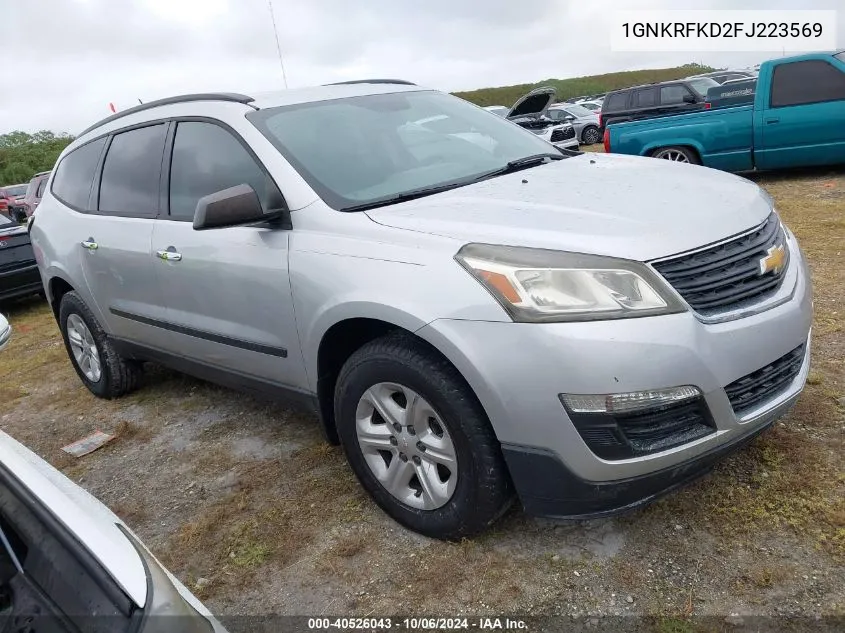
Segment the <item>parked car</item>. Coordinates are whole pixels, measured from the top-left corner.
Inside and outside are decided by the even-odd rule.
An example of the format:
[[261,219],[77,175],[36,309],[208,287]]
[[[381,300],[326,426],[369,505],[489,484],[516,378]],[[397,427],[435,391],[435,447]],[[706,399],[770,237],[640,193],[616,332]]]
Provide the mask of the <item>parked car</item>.
[[[606,148],[616,153],[643,155],[698,164],[729,171],[761,170],[845,163],[845,51],[835,54],[821,53],[782,58],[763,63],[749,103],[749,95],[739,94],[730,98],[749,105],[717,108],[692,114],[614,125],[607,136]],[[728,87],[725,95],[745,91]]]
[[720,85],[733,80],[744,80],[756,78],[758,73],[753,70],[724,70],[690,76],[686,79],[695,79],[704,77],[712,79]]
[[492,106],[486,106],[484,109],[497,115],[502,117],[506,117],[510,111],[509,107],[498,105],[494,105]]
[[165,569],[124,522],[96,499],[5,433],[0,431],[0,524],[3,538],[0,548],[0,584],[3,590],[3,618],[17,632],[43,631],[60,632],[88,631],[95,633],[136,630],[142,633],[225,633],[225,629],[181,583]]
[[25,227],[4,216],[0,216],[0,301],[38,293],[42,291],[42,285],[29,235]]
[[40,202],[50,173],[51,172],[47,171],[36,174],[29,183],[24,197],[11,209],[13,219],[22,222],[32,215]]
[[[454,96],[415,86],[381,81],[291,90],[258,100],[235,94],[190,95],[151,102],[115,114],[84,131],[62,152],[31,228],[41,275],[72,364],[84,386],[101,398],[118,398],[141,385],[142,361],[153,360],[217,382],[278,397],[296,398],[316,411],[327,439],[341,443],[354,473],[379,506],[403,525],[432,537],[458,539],[484,530],[503,514],[516,493],[528,513],[560,517],[603,516],[629,510],[693,479],[783,415],[800,394],[808,372],[812,302],[808,268],[793,234],[783,226],[768,196],[755,183],[726,174],[642,158],[551,151],[547,142]],[[434,139],[403,133],[407,124],[441,113],[496,141],[494,150],[444,134]]]
[[519,99],[509,111],[506,118],[556,146],[563,149],[578,149],[579,143],[574,126],[567,122],[555,121],[547,116],[548,109],[554,101],[555,95],[555,89],[550,87],[541,87],[530,92]]
[[603,127],[618,123],[675,114],[681,114],[704,109],[706,95],[709,89],[719,85],[711,78],[699,78],[698,79],[680,80],[644,85],[610,92],[603,102],[600,118]]
[[554,104],[548,110],[546,116],[555,121],[560,122],[567,122],[572,124],[580,141],[587,145],[591,145],[600,142],[602,138],[602,134],[599,127],[599,116],[593,112],[576,104]]
[[15,206],[22,201],[26,192],[27,184],[15,185],[0,187],[0,214],[6,215],[13,218],[10,214]]
[[598,115],[601,111],[602,107],[602,101],[584,101],[578,103],[578,105],[589,110]]
[[11,337],[12,329],[6,318],[0,313],[0,351],[2,351],[7,345]]

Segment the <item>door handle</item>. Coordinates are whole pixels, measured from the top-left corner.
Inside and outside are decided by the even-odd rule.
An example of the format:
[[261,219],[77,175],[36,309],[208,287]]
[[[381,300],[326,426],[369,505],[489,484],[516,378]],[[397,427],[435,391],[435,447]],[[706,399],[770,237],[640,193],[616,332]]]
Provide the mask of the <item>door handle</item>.
[[181,261],[182,255],[174,250],[173,247],[170,247],[166,250],[161,250],[157,251],[157,256],[161,259],[165,261]]
[[767,124],[775,124],[780,122],[780,119],[778,118],[770,118],[766,119],[766,121]]
[[98,246],[97,242],[90,236],[87,240],[81,242],[81,246],[86,249],[90,251],[97,250]]

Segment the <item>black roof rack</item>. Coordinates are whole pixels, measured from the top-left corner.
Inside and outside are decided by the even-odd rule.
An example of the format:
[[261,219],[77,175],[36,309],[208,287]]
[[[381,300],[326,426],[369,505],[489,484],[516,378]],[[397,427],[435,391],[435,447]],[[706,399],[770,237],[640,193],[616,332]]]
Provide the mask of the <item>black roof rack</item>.
[[369,84],[389,84],[408,85],[415,86],[416,84],[407,80],[397,79],[363,79],[359,80],[352,80],[325,84],[326,86],[337,85]]
[[152,101],[135,106],[109,116],[103,119],[82,131],[78,136],[81,136],[105,124],[125,116],[156,107],[186,102],[199,101],[224,101],[248,104],[254,101],[252,97],[236,93],[196,93],[169,97]]

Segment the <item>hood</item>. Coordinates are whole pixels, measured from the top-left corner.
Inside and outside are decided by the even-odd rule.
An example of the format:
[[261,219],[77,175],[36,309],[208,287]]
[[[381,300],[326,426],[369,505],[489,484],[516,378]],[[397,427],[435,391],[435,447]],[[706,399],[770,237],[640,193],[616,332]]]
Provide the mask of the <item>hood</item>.
[[550,87],[544,87],[533,90],[519,99],[512,107],[507,116],[511,118],[523,116],[534,116],[538,117],[544,115],[549,106],[553,103],[556,92],[554,88]]
[[596,254],[645,261],[679,253],[729,237],[762,223],[772,210],[766,196],[755,183],[725,172],[650,158],[614,155],[584,154],[398,205],[366,211],[373,221],[387,226],[448,237],[459,241],[533,247]]

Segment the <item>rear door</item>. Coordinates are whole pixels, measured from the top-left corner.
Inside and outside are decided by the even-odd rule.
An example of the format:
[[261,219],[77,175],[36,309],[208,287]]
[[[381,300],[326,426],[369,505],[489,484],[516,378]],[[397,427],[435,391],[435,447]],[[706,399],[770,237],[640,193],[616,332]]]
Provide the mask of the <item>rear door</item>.
[[154,347],[167,346],[167,334],[153,323],[163,318],[161,295],[151,254],[151,240],[154,222],[159,210],[161,168],[168,123],[158,123],[115,133],[109,140],[95,183],[90,213],[85,221],[74,228],[80,232],[72,237],[83,251],[82,265],[86,281],[101,313],[106,321],[109,334],[120,339],[143,343]]
[[845,163],[845,63],[832,57],[777,64],[773,68],[768,106],[755,114],[758,133],[755,147],[755,159],[758,169],[773,169],[795,166]]
[[163,205],[168,209],[155,224],[153,240],[154,261],[161,284],[169,352],[190,361],[220,378],[219,372],[298,390],[307,386],[294,316],[288,268],[289,230],[269,225],[239,226],[197,231],[193,229],[193,219],[199,198],[239,184],[249,184],[257,193],[265,211],[284,203],[278,190],[265,168],[233,129],[215,120],[178,120],[173,133],[169,176],[164,186]]

